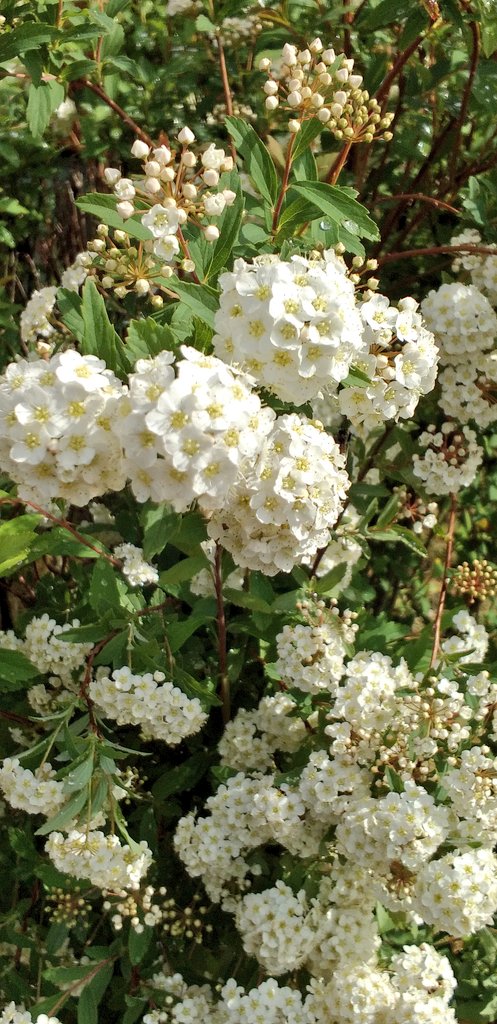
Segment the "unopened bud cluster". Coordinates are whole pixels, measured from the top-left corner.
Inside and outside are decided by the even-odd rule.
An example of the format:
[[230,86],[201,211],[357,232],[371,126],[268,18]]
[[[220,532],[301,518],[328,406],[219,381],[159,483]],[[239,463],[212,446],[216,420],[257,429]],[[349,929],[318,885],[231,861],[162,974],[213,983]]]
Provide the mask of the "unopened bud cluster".
[[85,923],[88,917],[89,911],[89,905],[85,899],[81,894],[81,888],[77,886],[73,889],[69,890],[65,890],[61,888],[51,888],[47,894],[47,901],[49,905],[47,909],[51,922],[55,924],[62,924],[69,928],[75,927],[80,922]]
[[493,566],[485,559],[474,559],[470,564],[466,561],[456,567],[451,580],[452,590],[455,594],[466,597],[471,605],[476,601],[482,601],[497,594],[497,567]]
[[[163,265],[183,260],[183,269],[190,272],[195,270],[181,232],[187,222],[197,224],[208,242],[215,242],[219,237],[219,227],[205,220],[218,218],[235,200],[237,194],[228,188],[219,187],[221,173],[233,170],[233,159],[212,143],[199,155],[190,148],[196,137],[187,126],[178,133],[178,147],[171,149],[165,144],[153,149],[141,140],[136,140],[131,151],[134,157],[142,160],[142,174],[131,179],[122,176],[117,168],[107,167],[104,173],[105,182],[112,188],[117,200],[116,212],[126,221],[138,212],[142,224],[150,230],[151,240],[140,246],[138,252],[145,252],[145,258],[155,257]],[[142,275],[142,294],[147,294],[149,273]],[[108,266],[109,279],[113,279],[116,268]],[[162,269],[162,274],[172,274],[171,268]],[[135,283],[134,290],[139,291]]]
[[354,60],[342,54],[336,54],[333,48],[327,47],[317,38],[301,51],[294,44],[286,43],[282,51],[282,64],[277,72],[273,72],[270,58],[263,58],[259,64],[260,70],[268,73],[268,79],[263,88],[266,95],[265,106],[268,111],[275,111],[279,106],[290,112],[289,128],[292,133],[298,132],[303,121],[315,116],[339,140],[371,143],[377,137],[389,142],[393,136],[389,130],[394,114],[382,114],[379,102],[362,88],[362,76],[354,72]]

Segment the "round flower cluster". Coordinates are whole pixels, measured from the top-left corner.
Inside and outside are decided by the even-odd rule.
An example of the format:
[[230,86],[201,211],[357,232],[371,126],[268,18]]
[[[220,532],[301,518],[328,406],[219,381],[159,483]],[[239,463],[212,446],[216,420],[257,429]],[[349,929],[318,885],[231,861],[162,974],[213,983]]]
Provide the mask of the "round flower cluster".
[[441,650],[446,654],[464,654],[465,656],[460,659],[460,663],[479,663],[483,661],[487,653],[489,642],[489,636],[483,624],[479,623],[467,610],[463,610],[453,615],[452,624],[460,635],[454,634],[442,641]]
[[247,472],[274,420],[274,412],[262,408],[258,395],[252,391],[246,378],[234,372],[219,359],[204,355],[185,345],[182,349],[183,358],[176,363],[177,377],[170,363],[173,358],[170,352],[162,353],[154,359],[138,361],[135,373],[130,376],[128,411],[120,420],[120,429],[126,457],[126,469],[137,500],[167,501],[178,511],[185,511],[196,498],[203,509],[223,508],[229,490],[239,476]]
[[36,667],[41,675],[49,675],[50,690],[43,682],[31,685],[27,693],[28,701],[37,714],[42,715],[55,708],[59,701],[74,699],[78,689],[77,674],[75,683],[74,674],[81,670],[92,647],[92,643],[86,644],[66,642],[60,637],[69,630],[81,626],[78,619],[60,626],[45,613],[40,617],[34,617],[25,628],[25,639],[18,638],[12,631],[0,632],[0,646],[6,650],[17,650],[24,654]]
[[123,390],[121,383],[99,358],[69,350],[45,360],[23,361],[9,364],[0,379],[0,415],[2,422],[2,437],[0,443],[0,466],[17,484],[20,497],[27,500],[46,501],[52,498],[64,498],[76,505],[85,505],[94,497],[110,489],[121,490],[125,483],[121,445],[112,427]]
[[114,671],[110,677],[104,668],[98,670],[96,678],[90,684],[90,697],[106,717],[113,719],[120,725],[139,725],[145,738],[154,738],[163,740],[172,746],[178,744],[186,737],[199,731],[208,718],[197,698],[188,698],[181,689],[165,679],[163,672],[148,673],[136,676],[127,666]]
[[[182,227],[189,221],[201,227],[206,241],[213,242],[219,238],[219,230],[214,224],[202,225],[206,218],[217,218],[236,200],[236,193],[227,188],[219,188],[221,173],[233,170],[233,159],[212,143],[198,156],[189,148],[195,140],[195,134],[187,127],[183,127],[177,136],[179,147],[174,151],[163,145],[153,149],[141,140],[136,140],[132,147],[132,155],[142,161],[142,175],[133,179],[122,177],[119,169],[108,167],[104,173],[105,179],[117,198],[117,213],[126,220],[139,211],[142,224],[150,230],[152,242],[151,250],[161,263],[171,264],[182,251],[188,264],[184,269],[194,269],[182,236]],[[149,290],[147,278],[143,276],[141,286],[134,288],[145,295]],[[106,270],[112,282],[115,268],[107,266]],[[137,198],[139,209],[134,206]]]
[[317,260],[294,255],[289,262],[274,256],[258,257],[250,264],[241,259],[235,261],[233,272],[221,274],[220,283],[221,288],[220,307],[215,316],[214,350],[218,356],[247,370],[259,384],[286,402],[301,405],[324,389],[336,390],[338,383],[344,379],[362,346],[362,327],[355,300],[354,286],[348,277],[345,263],[330,250]]
[[418,437],[418,443],[424,454],[413,454],[413,474],[423,481],[424,488],[427,493],[439,495],[453,494],[470,485],[474,480],[483,457],[483,450],[476,442],[476,434],[467,425],[459,429],[454,422],[444,421],[439,429],[432,424]]
[[371,143],[375,137],[390,141],[393,133],[387,131],[393,120],[393,114],[383,115],[378,101],[362,88],[362,76],[353,72],[354,60],[342,54],[337,55],[331,47],[325,48],[320,39],[316,38],[304,49],[299,51],[296,45],[288,43],[283,47],[280,65],[276,74],[272,74],[272,64],[270,58],[262,58],[259,64],[260,70],[268,73],[268,79],[263,88],[266,95],[265,108],[271,112],[281,106],[291,114],[289,128],[292,133],[298,132],[303,121],[316,116],[337,139],[344,139],[350,142],[362,142]]
[[427,923],[453,936],[463,938],[492,923],[493,916],[497,909],[497,857],[490,849],[478,849],[460,853],[456,852],[447,854],[440,859],[424,865],[418,877],[415,893],[416,909]]
[[282,632],[276,637],[278,659],[275,665],[275,670],[286,685],[311,694],[316,694],[323,690],[328,691],[335,695],[338,683],[345,671],[344,659],[347,653],[347,644],[353,642],[357,626],[352,624],[353,614],[345,610],[342,617],[335,606],[326,613],[324,603],[318,602],[315,607],[306,604],[300,605],[307,622],[294,625],[285,625]]
[[497,421],[497,353],[488,353],[479,356],[477,363],[471,362],[445,367],[439,377],[441,392],[439,404],[446,417],[451,418],[463,424],[472,420],[480,429],[484,429]]
[[257,13],[248,13],[243,17],[227,17],[222,20],[219,31],[220,36],[222,41],[225,45],[238,47],[242,41],[254,42],[257,36],[262,29],[262,25]]
[[31,814],[42,814],[49,818],[57,813],[66,800],[63,783],[56,780],[56,772],[47,761],[33,772],[31,770],[23,768],[18,758],[5,758],[0,769],[0,789],[8,803],[13,807]]
[[158,570],[153,566],[145,561],[143,557],[143,549],[130,543],[124,543],[114,548],[114,555],[123,562],[121,570],[128,580],[131,586],[144,586],[158,581],[159,577]]
[[122,845],[115,834],[107,835],[97,830],[90,830],[84,833],[73,829],[67,836],[57,832],[50,833],[45,848],[48,854],[58,870],[74,877],[87,879],[94,885],[102,889],[135,890],[139,888],[140,882],[152,863],[152,854],[146,842],[142,841],[134,846]]
[[56,1017],[45,1014],[40,1014],[33,1018],[32,1014],[21,1006],[17,1006],[13,1001],[6,1006],[0,1014],[0,1024],[61,1024],[60,1020]]
[[484,243],[478,231],[474,229],[467,229],[451,238],[451,245],[469,244],[489,248],[495,248],[495,255],[463,252],[454,260],[453,269],[457,272],[461,270],[469,271],[472,284],[486,295],[493,307],[497,306],[497,248]]
[[339,410],[358,429],[370,432],[388,420],[406,419],[413,415],[421,395],[429,393],[435,385],[438,361],[438,350],[432,333],[425,328],[415,300],[409,297],[400,300],[398,307],[391,306],[388,299],[380,294],[375,294],[359,308],[364,327],[363,341],[367,353],[356,360],[356,366],[369,377],[371,384],[361,387],[343,388],[339,395]]
[[259,570],[273,576],[279,571],[288,572],[306,556],[311,556],[328,543],[331,529],[339,517],[349,484],[349,479],[345,470],[345,459],[332,437],[326,433],[320,423],[294,413],[278,418],[246,480],[233,489],[225,509],[214,514],[208,525],[208,533],[231,553],[237,565]]
[[273,696],[267,696],[262,699],[254,712],[241,708],[234,719],[227,723],[218,747],[221,762],[237,770],[274,768],[274,751],[293,752],[299,748],[306,735],[304,722],[292,715],[296,707],[295,703],[287,693],[279,693]]
[[488,563],[486,559],[473,559],[470,565],[466,560],[455,568],[451,576],[451,589],[453,593],[465,596],[471,605],[477,600],[482,601],[497,594],[497,567]]
[[[27,345],[37,343],[38,355],[45,355],[50,354],[53,345],[47,340],[56,333],[56,328],[50,320],[56,301],[57,287],[50,286],[39,289],[33,292],[20,317],[20,330],[21,338]],[[86,278],[90,260],[86,251],[78,254],[74,262],[63,273],[61,277],[61,287],[73,291],[77,291]]]
[[236,926],[241,935],[244,949],[249,956],[254,956],[267,972],[277,976],[300,967],[315,942],[315,932],[306,919],[307,906],[304,891],[294,895],[291,889],[283,881],[278,881],[273,889],[267,889],[261,893],[249,893],[242,898],[236,913]]
[[421,309],[427,325],[434,335],[440,350],[440,361],[442,365],[452,365],[472,363],[479,360],[484,353],[492,349],[497,335],[497,316],[486,297],[473,285],[466,285],[459,283],[444,284],[437,290],[430,291],[422,303]]

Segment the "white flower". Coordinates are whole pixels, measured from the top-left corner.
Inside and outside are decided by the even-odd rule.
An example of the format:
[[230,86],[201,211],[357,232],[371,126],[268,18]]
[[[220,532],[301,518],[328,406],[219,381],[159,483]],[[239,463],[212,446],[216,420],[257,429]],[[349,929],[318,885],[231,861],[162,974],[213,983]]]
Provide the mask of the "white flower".
[[152,855],[147,843],[143,841],[133,847],[121,844],[117,835],[107,835],[97,830],[90,830],[85,833],[74,830],[65,836],[57,832],[50,833],[45,848],[57,869],[74,877],[87,879],[94,885],[102,889],[121,889],[133,891],[139,889],[141,880],[148,870],[152,861]]
[[122,725],[139,725],[144,737],[160,739],[172,746],[181,742],[186,736],[193,735],[201,729],[207,718],[197,697],[189,698],[181,689],[165,679],[164,673],[159,672],[136,675],[127,668],[115,669],[110,677],[105,669],[100,669],[90,685],[90,696],[104,715]]

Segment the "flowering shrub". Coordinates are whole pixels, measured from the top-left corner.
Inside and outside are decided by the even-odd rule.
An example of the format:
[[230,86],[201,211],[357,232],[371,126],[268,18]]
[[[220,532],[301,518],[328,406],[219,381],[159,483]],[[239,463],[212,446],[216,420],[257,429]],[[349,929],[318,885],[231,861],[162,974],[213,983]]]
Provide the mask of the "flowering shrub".
[[491,507],[497,492],[497,208],[493,132],[497,20],[487,0],[365,0],[344,5],[196,0],[22,3],[6,0],[0,37],[0,88],[6,99],[0,237],[6,249],[0,308],[0,516],[1,861],[5,882],[0,899],[0,1024],[453,1024],[497,1019],[497,749],[496,562]]

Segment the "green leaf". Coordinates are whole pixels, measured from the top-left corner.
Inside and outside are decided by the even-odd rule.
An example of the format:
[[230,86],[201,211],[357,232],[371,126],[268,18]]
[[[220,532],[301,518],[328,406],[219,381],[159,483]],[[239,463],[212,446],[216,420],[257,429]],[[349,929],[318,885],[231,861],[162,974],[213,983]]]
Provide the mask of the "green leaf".
[[144,558],[149,561],[155,555],[163,551],[167,543],[171,542],[178,528],[180,517],[171,507],[164,503],[157,505],[145,505],[140,514],[140,522],[144,531],[143,544]]
[[260,140],[253,127],[239,118],[228,116],[225,120],[229,132],[233,140],[235,147],[242,157],[244,162],[245,168],[261,196],[272,206],[276,203],[279,192],[278,178],[274,164],[266,148]]
[[371,528],[366,535],[368,540],[375,541],[400,542],[418,555],[423,558],[427,557],[427,550],[417,535],[413,531],[401,526],[395,525],[386,530]]
[[125,220],[116,211],[117,200],[116,196],[96,193],[90,193],[76,200],[76,204],[83,212],[93,215],[101,222],[115,229],[121,230],[131,237],[146,242],[152,238],[151,232],[140,222],[141,212]]
[[44,133],[50,121],[52,114],[64,99],[65,94],[63,85],[55,81],[42,82],[38,85],[31,83],[28,91],[27,120],[30,131],[34,138],[40,138]]
[[155,782],[152,788],[152,796],[158,800],[165,800],[172,794],[190,790],[201,779],[208,769],[211,761],[211,756],[203,751],[199,751],[180,764],[171,768]]
[[41,520],[41,516],[37,515],[25,514],[0,524],[0,577],[8,575],[11,569],[16,565],[26,560],[32,546],[38,539],[35,529]]
[[87,985],[79,995],[77,1003],[77,1024],[98,1024],[98,1007],[90,985]]
[[151,317],[138,320],[132,320],[129,325],[126,337],[126,352],[129,360],[133,363],[140,359],[153,357],[165,350],[174,351],[177,347],[174,335],[170,328],[165,324],[160,324]]
[[186,694],[191,698],[196,697],[203,703],[209,706],[221,706],[222,702],[211,689],[209,689],[206,683],[200,683],[193,677],[179,666],[175,664],[173,675],[174,680],[178,682]]
[[89,789],[85,788],[74,795],[55,816],[49,819],[36,831],[36,835],[44,836],[49,834],[50,832],[65,828],[72,819],[77,818],[80,813],[87,803]]
[[102,559],[95,564],[91,578],[89,592],[89,602],[94,611],[101,616],[105,615],[110,611],[117,613],[121,612],[121,593],[115,569],[106,561]]
[[0,64],[9,61],[13,58],[30,50],[36,50],[43,44],[53,41],[60,36],[59,32],[50,25],[39,23],[27,23],[9,32],[3,30],[0,42]]
[[77,292],[62,288],[57,289],[57,303],[61,316],[62,321],[80,342],[84,339],[85,326],[81,312],[82,300],[80,296]]
[[182,281],[173,275],[169,278],[157,278],[157,282],[176,294],[179,300],[185,304],[196,316],[214,330],[214,315],[219,306],[218,295],[217,291],[205,284],[199,285]]
[[11,692],[24,689],[26,684],[32,679],[40,675],[39,669],[28,660],[20,651],[4,649],[0,649],[0,692]]
[[168,586],[173,585],[190,580],[195,575],[203,569],[207,567],[207,561],[205,555],[200,554],[188,557],[178,561],[175,565],[161,573],[159,579],[159,586],[167,591]]
[[347,573],[348,565],[343,563],[336,566],[321,577],[318,577],[313,583],[313,588],[318,595],[329,596],[333,596],[339,585]]
[[393,24],[397,24],[406,19],[412,11],[412,0],[384,0],[372,10],[366,4],[357,20],[357,26],[361,31],[370,32],[387,25]]
[[92,75],[97,67],[96,61],[88,59],[80,59],[72,62],[63,67],[60,75],[63,80],[68,81],[74,81],[81,78],[87,78]]
[[170,650],[173,654],[182,648],[185,643],[196,631],[214,618],[214,615],[208,615],[194,611],[187,619],[177,622],[168,624],[167,631],[167,637]]
[[497,23],[495,3],[494,0],[476,0],[476,6],[480,16],[481,26],[481,37],[483,53],[486,58],[492,57],[497,48]]
[[312,118],[309,120],[305,121],[296,136],[292,151],[292,161],[297,160],[308,148],[313,139],[326,127],[318,118]]
[[129,959],[132,965],[138,965],[143,961],[150,946],[154,932],[153,928],[145,925],[142,932],[139,933],[131,927],[129,935],[128,946]]
[[129,365],[122,342],[110,322],[106,309],[104,300],[92,279],[88,278],[85,282],[82,293],[82,303],[81,308],[84,331],[82,346],[83,353],[97,356],[105,361],[106,365],[115,372],[126,373]]
[[378,228],[365,209],[353,196],[357,194],[356,190],[339,186],[334,186],[319,182],[292,182],[289,192],[295,192],[316,206],[320,212],[340,227],[344,227],[354,235],[374,240],[379,238]]

